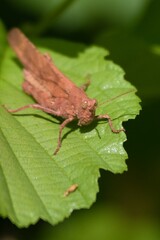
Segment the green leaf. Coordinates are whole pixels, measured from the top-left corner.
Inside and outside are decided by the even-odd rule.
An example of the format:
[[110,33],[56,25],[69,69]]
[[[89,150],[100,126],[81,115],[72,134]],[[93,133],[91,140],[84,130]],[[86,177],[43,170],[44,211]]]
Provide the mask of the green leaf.
[[3,58],[6,48],[7,46],[8,48],[7,44],[6,37],[6,32],[4,27],[0,19],[0,67],[1,65],[2,60],[3,62]]
[[[23,227],[36,222],[40,218],[52,224],[56,224],[69,216],[74,209],[89,208],[96,199],[96,194],[98,191],[98,185],[99,169],[102,168],[110,171],[114,173],[121,173],[128,169],[125,162],[127,155],[123,147],[123,143],[126,139],[126,135],[122,132],[118,134],[112,133],[107,121],[94,122],[90,125],[81,128],[77,127],[77,123],[73,122],[64,129],[62,146],[58,154],[54,157],[53,153],[56,147],[58,138],[59,126],[62,120],[38,110],[27,109],[14,115],[7,112],[4,107],[0,107],[0,144],[1,148],[0,155],[0,212],[3,217],[8,217],[18,226]],[[109,114],[113,120],[113,126],[117,129],[122,128],[122,122],[134,118],[140,111],[139,99],[135,94],[136,89],[128,82],[124,80],[124,74],[123,70],[112,62],[103,58],[109,53],[102,48],[94,47],[85,48],[84,46],[53,39],[48,41],[55,46],[55,51],[47,50],[47,44],[48,40],[43,41],[43,47],[42,52],[49,52],[57,66],[78,85],[82,85],[86,80],[86,76],[90,74],[91,84],[87,91],[88,97],[97,99],[99,103],[105,103],[99,106],[97,110],[97,114]],[[13,109],[34,102],[32,98],[24,93],[21,88],[23,80],[22,68],[18,63],[13,52],[8,48],[1,63],[0,80],[0,104],[5,104],[8,108]],[[64,193],[72,184],[78,184],[78,189],[65,198]],[[62,52],[73,52],[74,47],[76,53],[83,49],[76,57],[71,57],[62,54]],[[61,54],[56,50],[61,49]],[[111,99],[109,102],[104,101]]]

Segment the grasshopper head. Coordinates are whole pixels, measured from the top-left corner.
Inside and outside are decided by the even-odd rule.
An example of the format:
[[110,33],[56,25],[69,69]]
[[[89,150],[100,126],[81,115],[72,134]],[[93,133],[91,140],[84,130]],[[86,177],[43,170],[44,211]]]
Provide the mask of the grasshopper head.
[[95,111],[97,106],[97,102],[96,99],[86,99],[81,102],[77,117],[79,121],[78,120],[78,124],[79,126],[86,125],[90,124],[94,119],[95,115]]

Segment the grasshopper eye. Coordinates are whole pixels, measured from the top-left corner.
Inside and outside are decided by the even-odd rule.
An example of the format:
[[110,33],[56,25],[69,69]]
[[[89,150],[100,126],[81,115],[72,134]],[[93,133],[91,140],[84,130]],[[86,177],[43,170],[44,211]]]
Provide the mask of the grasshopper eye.
[[83,110],[84,109],[85,110],[88,106],[88,101],[84,100],[86,101],[83,101],[81,106]]

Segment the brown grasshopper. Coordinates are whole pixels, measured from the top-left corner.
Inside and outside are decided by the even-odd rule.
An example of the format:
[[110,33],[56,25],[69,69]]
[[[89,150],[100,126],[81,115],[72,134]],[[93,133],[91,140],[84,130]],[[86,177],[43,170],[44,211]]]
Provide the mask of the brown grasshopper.
[[107,114],[95,116],[95,112],[97,107],[97,99],[91,99],[86,95],[85,90],[89,84],[89,82],[85,84],[81,87],[78,87],[59,70],[52,61],[49,55],[45,54],[41,54],[36,48],[19,29],[15,28],[10,31],[8,35],[8,39],[9,43],[15,52],[18,58],[24,67],[24,81],[22,86],[24,91],[35,99],[37,103],[33,104],[29,104],[19,108],[12,110],[8,110],[9,112],[14,113],[23,110],[27,108],[32,108],[39,109],[45,112],[53,115],[63,117],[61,118],[66,119],[61,123],[59,132],[58,143],[54,154],[57,154],[61,146],[62,131],[66,125],[74,120],[78,120],[78,126],[86,125],[90,124],[93,120],[107,119],[112,132],[117,133],[125,130],[123,128],[118,130],[114,129],[110,116]]

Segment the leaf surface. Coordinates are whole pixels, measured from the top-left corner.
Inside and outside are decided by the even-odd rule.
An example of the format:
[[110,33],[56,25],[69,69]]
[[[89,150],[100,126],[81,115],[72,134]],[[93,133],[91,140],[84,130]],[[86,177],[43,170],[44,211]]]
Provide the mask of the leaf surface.
[[[123,142],[127,140],[125,133],[116,134],[112,133],[106,121],[93,122],[91,125],[79,128],[76,122],[71,123],[64,129],[63,136],[62,146],[58,154],[54,157],[53,153],[56,147],[59,129],[59,126],[62,120],[38,110],[28,109],[13,115],[9,114],[1,105],[0,110],[0,176],[0,214],[4,217],[8,217],[18,226],[23,227],[36,222],[40,218],[52,224],[56,224],[69,216],[74,209],[89,208],[96,198],[98,187],[99,169],[102,168],[110,171],[114,173],[121,173],[127,169],[126,162],[127,154],[123,147]],[[87,93],[90,98],[96,98],[99,103],[96,114],[109,114],[113,120],[114,127],[118,129],[122,127],[122,122],[130,119],[134,119],[139,112],[140,108],[139,104],[140,100],[135,94],[136,89],[128,82],[124,78],[124,73],[122,69],[111,61],[103,59],[109,54],[106,50],[94,46],[87,48],[82,45],[69,43],[64,41],[51,39],[44,41],[40,51],[50,53],[55,64],[71,79],[79,86],[85,82],[88,75],[90,76],[91,84],[87,90]],[[5,104],[8,108],[13,109],[31,103],[35,103],[33,99],[22,91],[21,86],[23,79],[22,67],[18,62],[15,55],[8,46],[0,68],[0,105]],[[76,191],[65,198],[63,193],[74,184],[78,184]],[[63,52],[72,52],[75,48],[76,56],[63,55]],[[55,51],[49,50],[50,43],[55,47]],[[62,52],[57,52],[59,48]]]

